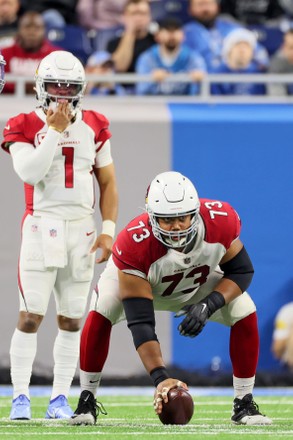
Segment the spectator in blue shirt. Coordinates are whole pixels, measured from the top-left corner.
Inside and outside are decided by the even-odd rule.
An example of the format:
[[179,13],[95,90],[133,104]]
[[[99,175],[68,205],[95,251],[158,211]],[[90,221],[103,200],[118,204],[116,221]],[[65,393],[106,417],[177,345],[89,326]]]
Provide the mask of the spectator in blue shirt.
[[[218,0],[189,0],[189,13],[192,20],[184,26],[185,42],[190,48],[198,51],[204,58],[207,65],[208,71],[212,71],[220,65],[222,58],[222,48],[224,38],[232,31],[238,28],[244,28],[239,24],[219,16],[220,9]],[[269,60],[267,52],[261,45],[255,45],[254,57],[258,63],[266,67],[268,66]]]
[[[223,57],[223,61],[218,67],[214,69],[214,73],[248,74],[263,73],[263,69],[253,58],[254,51],[257,43],[254,33],[248,30],[239,28],[230,33],[224,40],[222,53]],[[212,84],[211,90],[212,94],[221,95],[261,95],[265,94],[265,88],[264,84],[258,83],[224,83]]]
[[[159,27],[156,36],[157,44],[139,56],[136,66],[136,72],[139,74],[151,74],[154,82],[141,82],[137,84],[136,93],[142,95],[194,95],[199,93],[199,83],[203,78],[206,67],[203,58],[196,52],[182,44],[184,37],[181,21],[174,17],[167,17],[159,22]],[[166,81],[169,75],[177,73],[190,73],[191,82],[176,82]]]

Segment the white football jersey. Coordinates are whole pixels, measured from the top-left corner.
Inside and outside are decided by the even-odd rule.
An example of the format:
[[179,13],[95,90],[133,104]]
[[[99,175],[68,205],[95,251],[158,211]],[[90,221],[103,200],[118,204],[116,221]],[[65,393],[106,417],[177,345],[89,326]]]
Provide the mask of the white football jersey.
[[128,224],[118,236],[113,248],[113,261],[118,268],[124,272],[144,278],[150,283],[156,304],[160,303],[167,299],[169,303],[176,303],[181,297],[186,303],[209,278],[218,266],[221,260],[233,242],[239,237],[241,224],[238,214],[228,203],[205,199],[201,199],[199,226],[194,247],[187,253],[183,253],[165,246],[158,240],[153,235],[148,216],[146,213],[137,217]]
[[[93,213],[95,201],[93,173],[93,167],[105,166],[105,164],[99,165],[99,157],[102,153],[103,145],[111,137],[108,120],[102,115],[93,111],[81,111],[77,113],[76,119],[61,135],[52,164],[47,174],[40,182],[33,186],[25,183],[26,212],[39,216],[57,217],[67,220],[73,220],[85,217]],[[1,147],[9,151],[9,145],[16,142],[29,143],[37,149],[47,132],[46,116],[41,108],[28,114],[21,114],[9,120],[4,130],[4,140]],[[112,162],[111,156],[107,165]]]

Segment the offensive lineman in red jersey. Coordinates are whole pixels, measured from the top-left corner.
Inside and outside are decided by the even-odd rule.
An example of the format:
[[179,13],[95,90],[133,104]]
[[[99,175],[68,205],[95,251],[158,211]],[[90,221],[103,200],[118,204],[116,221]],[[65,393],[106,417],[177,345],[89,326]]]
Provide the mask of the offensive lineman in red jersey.
[[158,175],[150,184],[146,202],[146,212],[132,220],[118,236],[112,250],[112,254],[93,294],[92,309],[89,314],[82,332],[80,358],[81,393],[77,409],[70,421],[71,424],[94,424],[100,408],[94,397],[101,378],[101,373],[107,356],[112,325],[126,318],[138,353],[156,388],[154,406],[157,415],[162,411],[162,400],[167,401],[167,392],[179,383],[187,389],[187,384],[170,377],[164,363],[155,331],[155,321],[154,310],[164,310],[177,312],[177,316],[186,315],[178,328],[181,335],[195,337],[200,333],[208,320],[215,321],[230,327],[230,353],[233,370],[234,399],[231,419],[233,423],[248,425],[270,425],[272,420],[260,413],[252,395],[259,352],[259,339],[255,304],[246,291],[251,281],[254,271],[249,257],[239,237],[241,224],[238,215],[228,203],[205,199],[199,200],[196,190],[190,180],[176,172],[167,172]]
[[[47,310],[51,292],[54,291],[59,329],[54,345],[54,380],[51,398],[45,418],[70,418],[73,413],[67,399],[78,360],[81,321],[86,305],[95,265],[95,252],[99,247],[102,252],[96,262],[106,261],[111,253],[117,213],[117,194],[115,172],[111,153],[109,123],[105,116],[93,111],[81,110],[81,102],[86,85],[84,68],[78,59],[67,51],[54,51],[41,61],[35,76],[37,98],[40,105],[35,111],[10,118],[5,127],[2,147],[11,154],[15,171],[23,181],[25,187],[26,209],[22,225],[22,240],[20,253],[18,278],[20,306],[18,323],[12,338],[10,351],[13,400],[10,416],[11,420],[31,418],[29,386],[33,363],[37,347],[37,331]],[[100,209],[103,222],[101,233],[97,236],[94,218],[94,176],[97,181],[100,192]]]

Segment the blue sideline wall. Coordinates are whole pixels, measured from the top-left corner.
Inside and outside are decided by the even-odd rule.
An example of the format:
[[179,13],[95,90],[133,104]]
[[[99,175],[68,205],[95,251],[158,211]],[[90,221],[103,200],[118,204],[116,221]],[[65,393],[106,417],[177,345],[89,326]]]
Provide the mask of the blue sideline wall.
[[[241,237],[254,263],[255,275],[249,291],[256,303],[258,311],[261,346],[259,370],[279,368],[270,352],[271,338],[275,313],[282,304],[292,300],[293,288],[292,230],[293,208],[293,185],[292,181],[293,147],[292,137],[293,131],[293,112],[291,105],[196,105],[170,104],[172,123],[172,167],[190,177],[196,185],[200,196],[228,201],[236,208],[242,220],[243,225]],[[177,322],[174,318],[173,327],[173,361],[180,367],[208,370],[214,357],[221,357],[221,368],[230,370],[229,349],[229,330],[217,324],[209,324],[202,334],[193,340],[187,340],[179,336],[177,330]]]

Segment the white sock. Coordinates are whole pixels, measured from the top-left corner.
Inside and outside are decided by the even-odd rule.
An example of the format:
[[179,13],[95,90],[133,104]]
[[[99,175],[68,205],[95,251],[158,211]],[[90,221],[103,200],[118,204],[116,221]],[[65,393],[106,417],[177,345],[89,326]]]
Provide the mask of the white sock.
[[54,376],[53,387],[51,396],[51,400],[59,395],[63,395],[67,398],[69,393],[70,387],[75,373],[79,355],[80,331],[72,332],[61,330],[59,329],[55,340],[53,352],[54,360]]
[[102,372],[93,373],[91,372],[86,372],[82,370],[80,370],[80,382],[81,392],[85,390],[90,391],[92,392],[95,397],[98,388],[100,384]]
[[36,354],[37,346],[37,333],[26,333],[19,330],[15,329],[11,342],[10,349],[11,377],[13,388],[13,400],[21,394],[26,395],[29,399],[29,387],[31,376],[33,362]]
[[234,397],[234,398],[238,398],[241,399],[247,394],[252,394],[255,382],[255,376],[248,378],[238,378],[234,376],[233,377]]

